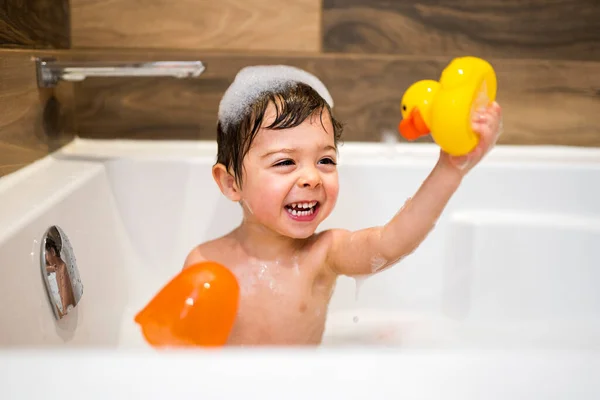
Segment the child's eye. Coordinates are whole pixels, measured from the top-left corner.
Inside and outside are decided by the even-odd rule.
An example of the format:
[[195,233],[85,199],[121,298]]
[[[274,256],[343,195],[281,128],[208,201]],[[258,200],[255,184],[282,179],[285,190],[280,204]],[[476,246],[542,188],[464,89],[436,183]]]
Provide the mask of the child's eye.
[[331,158],[328,157],[323,159],[319,162],[327,164],[336,165],[336,162]]
[[276,166],[287,166],[294,165],[294,164],[293,160],[288,159],[279,162],[273,165]]

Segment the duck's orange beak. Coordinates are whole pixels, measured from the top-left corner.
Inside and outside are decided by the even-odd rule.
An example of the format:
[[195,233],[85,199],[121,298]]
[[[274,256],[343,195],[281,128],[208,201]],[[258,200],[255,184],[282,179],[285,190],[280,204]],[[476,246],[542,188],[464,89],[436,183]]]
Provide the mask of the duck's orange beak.
[[417,107],[413,108],[408,117],[404,119],[400,122],[398,127],[399,131],[404,138],[410,141],[415,140],[420,137],[429,134],[430,130],[425,123]]
[[135,317],[135,322],[139,324],[146,341],[151,345],[157,347],[202,346],[222,346],[226,344],[235,320],[238,306],[239,292],[239,286],[236,277],[225,267],[215,262],[203,262],[184,269],[163,288]]

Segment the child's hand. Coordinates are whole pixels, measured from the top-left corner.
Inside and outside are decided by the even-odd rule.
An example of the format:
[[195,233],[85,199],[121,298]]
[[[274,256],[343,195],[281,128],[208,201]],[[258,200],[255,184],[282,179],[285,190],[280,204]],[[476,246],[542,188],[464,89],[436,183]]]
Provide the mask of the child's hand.
[[502,118],[502,110],[498,103],[494,102],[486,109],[480,109],[473,115],[472,126],[473,130],[479,134],[480,139],[476,148],[470,153],[465,156],[451,156],[442,151],[442,157],[446,158],[449,163],[460,170],[463,176],[478,163],[493,147],[496,143],[498,138],[501,134],[503,129]]

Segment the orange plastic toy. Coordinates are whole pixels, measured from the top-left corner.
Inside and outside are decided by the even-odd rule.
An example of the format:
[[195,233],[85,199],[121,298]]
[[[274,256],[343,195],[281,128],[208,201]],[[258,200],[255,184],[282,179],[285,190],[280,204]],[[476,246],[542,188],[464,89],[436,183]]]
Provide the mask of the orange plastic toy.
[[183,270],[168,283],[135,317],[135,322],[141,326],[142,332],[147,342],[153,346],[160,347],[203,346],[212,347],[225,345],[234,323],[237,311],[239,298],[239,283],[231,271],[222,265],[214,262],[202,262],[189,267]]

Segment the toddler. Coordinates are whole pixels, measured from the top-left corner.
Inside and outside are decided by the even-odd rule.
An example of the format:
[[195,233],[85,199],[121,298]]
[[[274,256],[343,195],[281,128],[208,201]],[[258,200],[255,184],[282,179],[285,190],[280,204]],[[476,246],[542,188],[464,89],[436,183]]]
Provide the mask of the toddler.
[[494,145],[500,130],[501,110],[497,102],[479,112],[471,124],[480,137],[479,146],[466,156],[453,158],[441,150],[437,163],[414,196],[405,204],[398,204],[400,211],[384,225],[355,231],[336,229],[317,232],[318,225],[332,213],[338,196],[337,147],[343,127],[332,114],[333,100],[320,80],[303,70],[286,66],[256,66],[242,69],[221,99],[217,129],[218,155],[212,174],[223,195],[242,206],[243,218],[239,226],[224,236],[199,245],[187,255],[184,268],[202,261],[216,261],[228,267],[236,276],[240,285],[240,300],[237,318],[228,341],[229,345],[312,345],[321,343],[328,306],[338,275],[363,276],[380,272],[415,250],[432,228],[465,175]]

